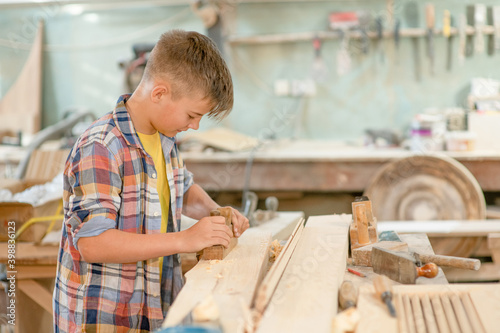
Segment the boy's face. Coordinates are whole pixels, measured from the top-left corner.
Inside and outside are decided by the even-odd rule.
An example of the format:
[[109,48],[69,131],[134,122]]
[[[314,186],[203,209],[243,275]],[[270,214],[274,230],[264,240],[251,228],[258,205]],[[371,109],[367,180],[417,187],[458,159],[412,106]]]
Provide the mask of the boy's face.
[[195,97],[184,96],[174,100],[170,95],[164,95],[157,104],[157,111],[152,115],[151,123],[159,132],[169,137],[173,137],[178,133],[192,129],[197,130],[199,127],[199,123],[202,117],[210,111],[212,106],[208,100]]

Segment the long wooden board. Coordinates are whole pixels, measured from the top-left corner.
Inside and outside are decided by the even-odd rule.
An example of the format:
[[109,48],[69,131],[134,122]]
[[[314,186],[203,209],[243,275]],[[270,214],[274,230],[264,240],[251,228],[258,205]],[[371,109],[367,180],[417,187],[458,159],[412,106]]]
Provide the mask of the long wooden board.
[[393,230],[399,233],[426,233],[428,237],[467,237],[486,236],[490,233],[495,232],[500,232],[500,220],[444,220],[442,221],[388,221],[378,222],[377,227],[378,231],[380,232],[388,230]]
[[307,222],[294,252],[258,327],[256,332],[327,332],[331,330],[332,319],[337,311],[338,291],[346,265],[348,246],[348,229],[351,219],[351,215],[327,215],[310,217]]
[[186,273],[186,283],[169,310],[163,326],[168,327],[180,324],[196,305],[211,295],[218,307],[221,315],[220,321],[225,332],[243,332],[252,299],[255,289],[262,279],[267,268],[269,247],[271,242],[270,233],[263,233],[258,230],[248,229],[239,239],[239,243],[223,260],[201,261],[192,269]]

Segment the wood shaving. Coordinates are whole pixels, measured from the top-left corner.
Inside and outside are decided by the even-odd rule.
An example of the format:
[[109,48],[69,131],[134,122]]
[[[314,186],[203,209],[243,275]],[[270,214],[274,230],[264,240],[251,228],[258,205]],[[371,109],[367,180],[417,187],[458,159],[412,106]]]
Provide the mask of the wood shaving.
[[270,262],[274,262],[279,255],[283,248],[283,247],[277,239],[275,239],[271,244],[271,251],[269,260]]

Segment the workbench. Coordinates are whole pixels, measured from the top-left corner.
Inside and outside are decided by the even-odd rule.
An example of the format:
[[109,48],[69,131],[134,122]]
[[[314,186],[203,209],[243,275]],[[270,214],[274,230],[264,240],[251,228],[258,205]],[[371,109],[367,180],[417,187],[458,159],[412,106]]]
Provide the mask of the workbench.
[[[31,243],[16,242],[15,265],[14,269],[7,269],[9,277],[12,273],[15,277],[16,285],[15,295],[16,303],[16,321],[15,332],[48,332],[53,330],[52,319],[52,294],[56,272],[58,249],[56,246],[42,246]],[[0,242],[0,264],[7,264],[8,258],[8,244],[4,242]]]
[[[388,162],[414,155],[422,155],[424,152],[414,152],[398,148],[371,148],[349,145],[343,142],[316,140],[277,140],[262,144],[256,151],[238,152],[183,152],[182,156],[189,170],[194,173],[196,182],[206,189],[216,191],[242,191],[245,183],[245,169],[248,160],[252,160],[249,189],[255,191],[347,192],[362,192],[380,167]],[[500,151],[489,151],[453,152],[427,152],[431,154],[444,154],[461,162],[475,177],[484,191],[500,191]]]

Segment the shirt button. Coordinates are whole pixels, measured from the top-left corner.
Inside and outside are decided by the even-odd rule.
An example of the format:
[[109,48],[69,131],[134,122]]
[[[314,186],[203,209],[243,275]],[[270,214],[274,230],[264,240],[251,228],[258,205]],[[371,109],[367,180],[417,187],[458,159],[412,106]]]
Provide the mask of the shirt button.
[[154,216],[156,217],[160,216],[160,214],[157,210],[155,213],[154,211]]
[[154,173],[150,176],[155,179],[157,176],[157,175],[158,174]]

